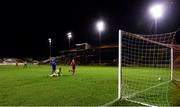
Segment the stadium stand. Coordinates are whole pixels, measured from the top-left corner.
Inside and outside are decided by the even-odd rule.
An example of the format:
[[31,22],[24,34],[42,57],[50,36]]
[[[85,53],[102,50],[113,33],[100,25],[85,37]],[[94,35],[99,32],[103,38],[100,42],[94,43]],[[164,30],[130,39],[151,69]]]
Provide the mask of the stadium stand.
[[[92,46],[87,43],[84,43],[80,44],[76,44],[76,48],[67,50],[63,50],[58,53],[60,54],[59,58],[61,61],[61,63],[68,64],[71,59],[74,58],[75,58],[78,64],[86,65],[88,64],[92,65],[100,63],[99,62],[99,55],[101,55],[101,59],[102,65],[116,65],[119,63],[117,62],[118,56],[118,46],[117,44],[113,44],[97,46]],[[101,54],[98,53],[101,51]]]

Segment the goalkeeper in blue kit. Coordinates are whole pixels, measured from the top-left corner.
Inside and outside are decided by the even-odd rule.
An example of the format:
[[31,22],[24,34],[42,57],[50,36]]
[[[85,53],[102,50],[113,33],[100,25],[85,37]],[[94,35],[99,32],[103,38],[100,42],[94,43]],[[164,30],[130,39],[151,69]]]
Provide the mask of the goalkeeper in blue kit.
[[59,70],[56,70],[56,58],[54,56],[52,59],[51,57],[51,62],[52,70],[52,74],[49,76],[58,76],[62,75],[61,68],[60,66]]
[[51,61],[52,69],[52,73],[53,75],[56,70],[56,58],[52,58]]

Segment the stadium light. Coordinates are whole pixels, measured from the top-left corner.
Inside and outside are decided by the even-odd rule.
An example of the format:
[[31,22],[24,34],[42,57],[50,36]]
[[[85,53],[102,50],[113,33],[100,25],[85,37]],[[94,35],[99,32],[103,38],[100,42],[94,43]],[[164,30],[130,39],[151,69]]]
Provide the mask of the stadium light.
[[51,38],[48,39],[49,43],[53,42],[51,40]]
[[48,39],[49,43],[49,47],[50,59],[51,57],[51,42],[52,42],[51,38]]
[[[96,27],[99,33],[99,45],[101,45],[101,32],[104,31],[105,27],[104,21],[101,20],[97,22]],[[99,52],[100,52],[99,55],[100,53],[99,58],[99,64],[101,64],[101,48]]]
[[159,18],[161,18],[164,12],[164,8],[162,4],[154,4],[156,5],[152,5],[149,10],[150,13],[155,20],[155,33],[157,33],[157,23]]
[[69,49],[70,47],[70,40],[72,37],[72,33],[70,32],[68,32],[67,35],[69,42]]
[[163,6],[160,4],[155,4],[157,5],[152,5],[154,6],[150,7],[150,10],[149,10],[152,15],[155,19],[157,19],[161,17],[162,17],[163,13]]
[[98,31],[101,32],[104,30],[104,22],[102,21],[98,21],[96,26]]

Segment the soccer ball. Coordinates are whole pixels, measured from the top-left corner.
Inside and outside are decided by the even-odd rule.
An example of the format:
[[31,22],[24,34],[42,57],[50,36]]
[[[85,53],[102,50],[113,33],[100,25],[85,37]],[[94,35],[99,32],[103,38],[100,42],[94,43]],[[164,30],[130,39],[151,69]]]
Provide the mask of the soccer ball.
[[161,81],[161,77],[159,77],[158,80]]

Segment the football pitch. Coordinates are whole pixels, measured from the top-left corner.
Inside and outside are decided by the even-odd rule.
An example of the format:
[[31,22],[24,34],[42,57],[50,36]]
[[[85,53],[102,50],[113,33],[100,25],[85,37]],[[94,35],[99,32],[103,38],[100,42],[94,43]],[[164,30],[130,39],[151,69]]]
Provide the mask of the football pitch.
[[[98,66],[77,66],[77,72],[73,77],[72,72],[68,72],[69,70],[69,66],[62,66],[63,75],[59,77],[48,77],[51,73],[51,65],[28,65],[27,69],[22,66],[17,67],[10,65],[4,65],[0,67],[0,106],[82,106],[80,105],[89,106],[100,106],[105,104],[117,98],[118,71],[118,67]],[[173,105],[180,105],[179,101],[180,95],[180,83],[172,83],[173,90]],[[128,105],[132,106],[137,104],[132,103],[125,101],[118,101],[112,105]]]

